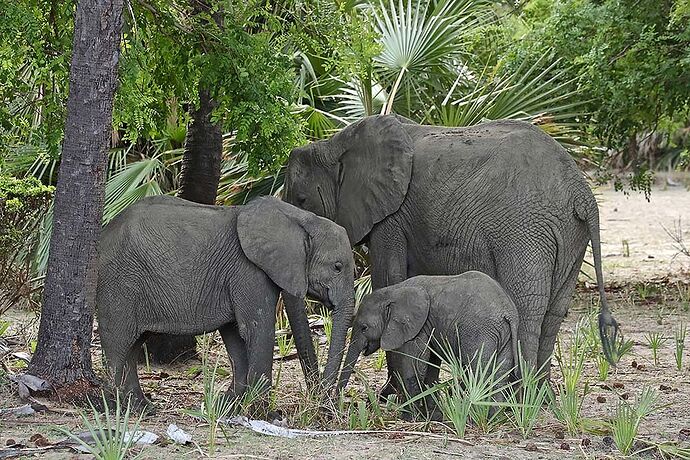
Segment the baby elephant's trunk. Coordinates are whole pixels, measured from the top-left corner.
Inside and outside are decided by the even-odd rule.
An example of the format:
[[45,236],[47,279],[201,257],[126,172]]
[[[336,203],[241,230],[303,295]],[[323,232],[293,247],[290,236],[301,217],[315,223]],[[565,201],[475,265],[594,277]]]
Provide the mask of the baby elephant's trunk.
[[364,350],[366,345],[366,340],[358,333],[353,330],[352,339],[346,356],[345,361],[340,377],[337,389],[340,390],[345,388],[353,371],[359,356]]

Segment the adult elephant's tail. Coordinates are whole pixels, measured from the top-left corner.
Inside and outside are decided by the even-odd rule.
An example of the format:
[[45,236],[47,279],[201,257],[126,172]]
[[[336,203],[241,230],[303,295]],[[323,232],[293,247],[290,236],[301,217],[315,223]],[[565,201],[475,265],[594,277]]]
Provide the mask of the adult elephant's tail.
[[587,191],[581,199],[576,201],[575,212],[578,218],[586,222],[588,226],[594,262],[597,283],[600,297],[599,330],[604,354],[606,358],[611,364],[615,364],[613,357],[613,351],[619,331],[618,323],[612,315],[607,304],[603,275],[601,250],[599,216],[599,212],[597,202],[586,184]]

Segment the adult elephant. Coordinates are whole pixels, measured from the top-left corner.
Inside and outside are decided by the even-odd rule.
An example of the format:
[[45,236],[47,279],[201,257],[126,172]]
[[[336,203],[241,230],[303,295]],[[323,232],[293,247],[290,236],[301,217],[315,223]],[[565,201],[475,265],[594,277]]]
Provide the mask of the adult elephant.
[[590,188],[571,157],[556,141],[531,124],[514,121],[495,121],[471,127],[455,128],[419,125],[393,115],[367,117],[349,126],[328,140],[313,143],[293,150],[288,162],[285,200],[332,220],[345,228],[352,246],[365,241],[369,246],[373,289],[395,284],[415,275],[451,275],[473,270],[484,272],[499,282],[515,302],[520,317],[518,335],[523,355],[531,364],[541,366],[550,359],[560,325],[568,310],[586,248],[591,239],[601,304],[599,326],[605,353],[610,358],[610,347],[619,327],[607,307],[602,276],[598,208]]

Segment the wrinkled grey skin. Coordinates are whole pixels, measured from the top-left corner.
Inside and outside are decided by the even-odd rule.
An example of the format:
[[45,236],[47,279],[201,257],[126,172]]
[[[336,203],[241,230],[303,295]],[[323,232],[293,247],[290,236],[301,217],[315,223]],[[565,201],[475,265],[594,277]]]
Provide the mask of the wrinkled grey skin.
[[520,317],[518,334],[523,355],[531,365],[541,367],[551,356],[559,327],[568,310],[586,248],[591,239],[601,303],[599,322],[605,352],[608,356],[618,326],[607,308],[601,266],[598,207],[590,188],[569,154],[555,141],[538,128],[524,122],[496,121],[465,128],[452,128],[418,125],[395,116],[373,116],[355,123],[329,139],[292,150],[286,176],[286,201],[337,222],[347,230],[351,245],[365,242],[369,245],[373,288],[377,289],[397,283],[415,275],[452,275],[474,270],[486,273],[502,285],[515,303]]
[[332,222],[273,198],[260,198],[244,206],[227,207],[202,205],[171,197],[146,198],[125,210],[104,229],[100,245],[98,268],[97,310],[102,347],[116,384],[132,394],[140,403],[147,403],[140,387],[136,366],[139,348],[149,333],[192,335],[219,330],[234,367],[232,390],[237,396],[262,376],[271,381],[274,339],[275,308],[281,290],[301,299],[308,293],[332,308],[334,329],[325,372],[333,381],[339,370],[347,333],[353,314],[353,259],[345,230]]
[[478,271],[469,271],[457,276],[416,276],[398,284],[377,290],[364,298],[358,310],[353,324],[352,337],[338,386],[345,387],[360,354],[369,355],[380,348],[389,352],[388,368],[392,385],[399,394],[414,397],[424,390],[421,386],[433,385],[438,380],[440,359],[448,357],[449,352],[474,368],[479,360],[486,365],[495,354],[499,376],[506,376],[503,380],[496,382],[497,386],[504,385],[518,365],[518,346],[517,341],[518,313],[514,304],[503,289],[490,277]]

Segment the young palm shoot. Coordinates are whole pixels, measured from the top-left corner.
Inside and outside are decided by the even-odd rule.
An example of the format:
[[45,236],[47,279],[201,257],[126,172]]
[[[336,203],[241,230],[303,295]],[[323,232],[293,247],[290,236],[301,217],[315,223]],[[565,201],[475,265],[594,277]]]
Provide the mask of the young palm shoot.
[[681,322],[678,329],[674,332],[675,346],[675,350],[674,354],[677,368],[678,371],[682,370],[683,362],[683,357],[685,345],[685,340],[687,333],[687,325]]
[[566,425],[568,432],[573,435],[578,433],[582,427],[581,411],[584,398],[588,391],[588,383],[585,382],[583,390],[580,394],[580,382],[583,376],[584,367],[587,350],[580,329],[576,328],[570,342],[570,346],[566,353],[559,338],[557,342],[555,356],[563,378],[563,382],[557,386],[557,398],[553,401],[552,408],[557,418]]
[[447,342],[441,346],[441,361],[448,367],[451,377],[446,383],[437,386],[439,391],[431,393],[436,403],[446,419],[450,421],[459,437],[464,437],[468,420],[470,420],[485,433],[492,432],[504,419],[502,412],[496,409],[505,405],[495,401],[509,386],[509,384],[502,385],[498,383],[505,381],[512,370],[502,373],[502,363],[497,363],[495,352],[485,362],[482,358],[483,348],[476,352],[470,361],[475,363],[467,366]]
[[89,401],[91,416],[80,410],[80,416],[84,426],[93,440],[93,444],[87,443],[80,437],[63,428],[58,429],[78,443],[98,460],[123,460],[128,457],[129,452],[136,442],[137,438],[136,434],[139,428],[143,414],[132,421],[131,414],[130,400],[128,399],[124,413],[119,393],[116,394],[115,409],[113,414],[103,393],[102,394],[104,412],[102,415]]
[[636,405],[632,405],[626,401],[620,399],[614,417],[610,423],[613,440],[622,454],[626,456],[630,455],[636,438],[638,434],[640,422],[647,416],[658,409],[658,393],[649,387],[644,387]]
[[663,336],[660,332],[648,332],[645,337],[648,345],[652,351],[653,359],[655,365],[659,366],[658,353],[659,349],[667,342],[668,338]]
[[547,400],[550,392],[548,384],[542,384],[543,374],[543,368],[537,371],[524,360],[520,353],[520,371],[521,379],[518,383],[519,389],[511,388],[506,393],[506,401],[511,420],[514,426],[520,430],[523,439],[527,439],[531,434],[541,412],[541,408]]

